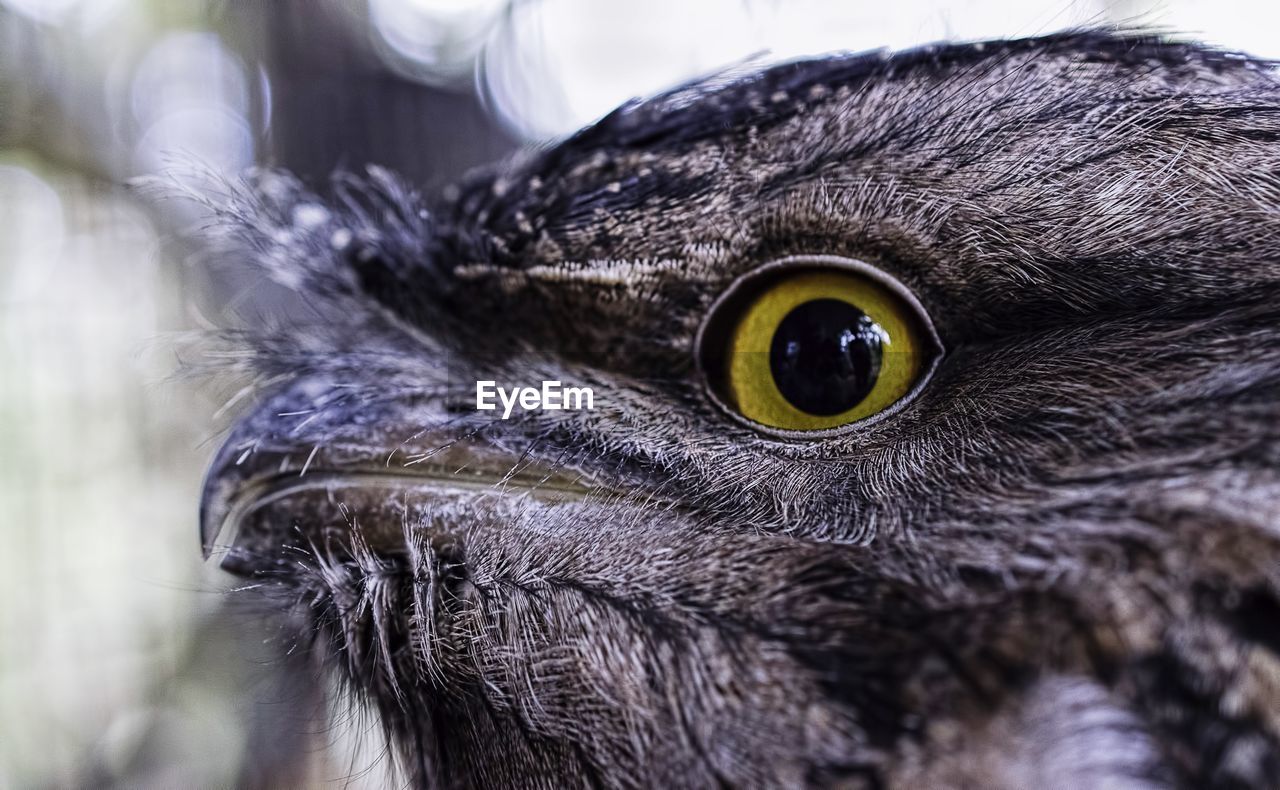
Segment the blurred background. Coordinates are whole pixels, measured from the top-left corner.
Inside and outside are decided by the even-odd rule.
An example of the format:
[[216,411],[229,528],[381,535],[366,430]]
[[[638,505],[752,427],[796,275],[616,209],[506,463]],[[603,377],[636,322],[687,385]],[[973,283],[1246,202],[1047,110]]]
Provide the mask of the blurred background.
[[626,100],[750,58],[774,60],[821,52],[1043,33],[1084,24],[1143,25],[1273,57],[1280,55],[1280,7],[1271,0],[1081,0],[1043,4],[1034,0],[827,0],[0,0],[0,787],[179,787],[378,786],[388,780],[378,748],[352,752],[368,720],[323,721],[315,689],[277,653],[270,628],[230,609],[222,592],[232,583],[200,560],[195,515],[201,473],[224,428],[218,396],[174,377],[181,367],[179,334],[288,309],[255,289],[208,268],[184,240],[197,218],[188,204],[148,199],[130,179],[165,172],[178,181],[198,177],[192,163],[229,175],[254,165],[285,166],[318,185],[333,168],[383,163],[429,190],[518,148],[562,136]]

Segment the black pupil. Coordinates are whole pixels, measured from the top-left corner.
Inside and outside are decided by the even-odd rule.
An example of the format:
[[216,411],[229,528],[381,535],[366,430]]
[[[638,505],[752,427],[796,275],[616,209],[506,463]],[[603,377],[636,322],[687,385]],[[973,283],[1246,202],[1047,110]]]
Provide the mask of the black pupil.
[[770,350],[770,365],[776,386],[787,401],[800,410],[813,415],[828,416],[848,411],[864,399],[873,387],[881,365],[883,331],[873,320],[853,305],[837,299],[816,299],[796,306],[782,319],[773,337]]

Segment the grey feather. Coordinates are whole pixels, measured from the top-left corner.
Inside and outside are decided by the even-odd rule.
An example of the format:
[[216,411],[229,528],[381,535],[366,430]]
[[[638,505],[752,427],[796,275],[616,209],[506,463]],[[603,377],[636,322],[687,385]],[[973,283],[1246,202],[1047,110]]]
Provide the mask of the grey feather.
[[[216,246],[309,298],[322,319],[267,335],[235,336],[249,373],[275,385],[236,428],[211,473],[209,501],[231,501],[269,470],[303,486],[244,522],[228,557],[352,696],[374,705],[413,783],[423,786],[1273,787],[1280,783],[1280,86],[1268,62],[1134,35],[1085,34],[806,61],[629,105],[560,145],[524,155],[428,201],[384,172],[342,177],[324,198],[280,174],[266,174],[216,199]],[[895,413],[822,440],[777,440],[727,418],[708,398],[697,374],[695,336],[715,298],[734,280],[771,260],[794,254],[840,255],[868,262],[904,283],[926,307],[947,351],[921,395]],[[596,388],[599,408],[496,419],[468,403],[478,378],[584,381]],[[449,488],[459,458],[496,477],[491,487]]]

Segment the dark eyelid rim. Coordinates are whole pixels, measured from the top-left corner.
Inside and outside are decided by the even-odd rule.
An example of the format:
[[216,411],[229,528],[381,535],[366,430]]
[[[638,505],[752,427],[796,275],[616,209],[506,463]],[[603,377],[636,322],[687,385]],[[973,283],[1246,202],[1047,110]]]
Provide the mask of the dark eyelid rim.
[[[946,350],[927,311],[917,297],[898,280],[880,269],[862,260],[832,254],[794,254],[771,260],[739,276],[717,296],[708,309],[694,338],[695,365],[704,393],[723,413],[736,422],[766,436],[791,442],[805,442],[843,435],[866,428],[892,416],[907,406],[927,386]],[[868,417],[835,427],[809,431],[780,429],[752,421],[741,415],[720,397],[712,383],[705,361],[703,350],[707,342],[708,327],[724,305],[739,297],[745,289],[757,286],[761,280],[775,278],[789,270],[799,271],[808,269],[833,269],[853,272],[871,279],[891,291],[914,310],[920,326],[933,352],[916,382],[908,392],[884,410]]]

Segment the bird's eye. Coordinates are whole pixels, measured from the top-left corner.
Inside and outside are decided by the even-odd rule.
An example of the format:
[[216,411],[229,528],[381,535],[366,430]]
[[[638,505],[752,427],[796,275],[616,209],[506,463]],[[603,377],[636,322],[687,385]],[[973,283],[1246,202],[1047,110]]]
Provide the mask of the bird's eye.
[[811,431],[835,428],[882,413],[916,389],[937,356],[939,345],[921,306],[899,284],[857,267],[801,268],[787,267],[763,277],[749,278],[717,303],[704,331],[700,352],[713,392],[731,409],[759,426],[786,431]]

